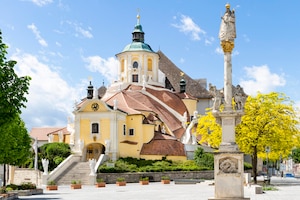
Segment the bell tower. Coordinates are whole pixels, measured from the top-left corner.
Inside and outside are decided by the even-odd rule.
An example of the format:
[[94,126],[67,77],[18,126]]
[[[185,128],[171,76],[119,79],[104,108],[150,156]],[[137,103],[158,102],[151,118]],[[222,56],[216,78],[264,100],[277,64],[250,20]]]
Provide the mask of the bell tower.
[[159,83],[159,72],[158,67],[159,57],[157,53],[153,51],[150,45],[145,42],[145,34],[143,30],[142,26],[140,22],[140,16],[138,13],[137,18],[137,22],[132,33],[132,41],[130,44],[126,45],[122,52],[116,55],[116,56],[119,61],[119,82],[131,84],[140,84],[145,86],[146,84],[163,86],[165,83]]

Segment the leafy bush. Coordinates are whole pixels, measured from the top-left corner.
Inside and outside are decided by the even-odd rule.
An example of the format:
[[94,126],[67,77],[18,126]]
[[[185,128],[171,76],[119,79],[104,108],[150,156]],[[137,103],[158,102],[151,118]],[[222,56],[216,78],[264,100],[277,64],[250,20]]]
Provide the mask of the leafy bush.
[[20,190],[25,190],[36,189],[36,185],[30,182],[27,183],[23,182],[25,183],[21,183],[21,185],[17,188]]
[[194,160],[182,161],[173,161],[164,159],[160,160],[149,160],[139,159],[127,157],[128,158],[121,158],[115,162],[115,167],[109,167],[104,164],[105,165],[101,165],[98,169],[98,172],[105,173],[114,173],[135,172],[154,172],[175,171],[194,171],[207,170],[211,169],[209,167],[201,166],[197,165]]
[[294,162],[296,163],[300,163],[300,148],[296,148],[292,150],[291,156]]
[[244,169],[247,170],[252,169],[252,164],[247,162],[244,162]]
[[122,182],[126,180],[125,179],[124,177],[118,177],[116,181],[118,182]]
[[47,182],[47,185],[56,185],[55,181],[53,180],[51,180]]
[[202,167],[207,167],[209,169],[214,169],[214,156],[210,153],[205,153],[203,149],[198,147],[196,151],[194,153],[194,159],[197,164]]

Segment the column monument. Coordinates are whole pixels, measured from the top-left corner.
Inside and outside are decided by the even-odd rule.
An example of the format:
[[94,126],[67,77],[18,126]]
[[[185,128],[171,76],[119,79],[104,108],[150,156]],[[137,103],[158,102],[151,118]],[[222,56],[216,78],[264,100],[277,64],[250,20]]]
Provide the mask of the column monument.
[[[219,150],[214,156],[214,169],[215,191],[215,197],[210,198],[208,199],[226,200],[230,199],[241,200],[247,200],[251,198],[244,198],[244,154],[238,150],[238,147],[235,141],[235,127],[240,121],[241,117],[243,114],[243,107],[244,102],[240,102],[234,97],[234,100],[236,105],[234,109],[232,104],[233,90],[235,97],[242,97],[244,94],[240,85],[236,88],[232,86],[232,67],[231,56],[234,45],[234,40],[236,37],[235,18],[235,14],[234,10],[230,10],[230,4],[225,4],[226,10],[224,16],[221,17],[221,23],[219,36],[224,55],[224,90],[218,91],[214,86],[213,90],[215,93],[213,112],[217,122],[222,126],[222,139]],[[220,110],[220,96],[224,96],[224,108]],[[242,106],[236,106],[241,104]]]

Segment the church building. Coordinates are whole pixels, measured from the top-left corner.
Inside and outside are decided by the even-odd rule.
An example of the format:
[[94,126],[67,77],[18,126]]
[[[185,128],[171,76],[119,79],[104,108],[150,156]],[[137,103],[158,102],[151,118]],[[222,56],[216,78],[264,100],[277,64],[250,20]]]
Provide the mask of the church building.
[[73,112],[75,121],[69,121],[67,127],[62,127],[47,134],[49,142],[64,142],[69,143],[74,154],[82,155],[82,161],[93,159],[98,160],[102,154],[114,161],[120,157],[131,157],[149,159],[160,159],[164,157],[173,160],[185,160],[191,158],[190,153],[197,145],[195,134],[198,114],[204,114],[206,108],[211,106],[211,95],[206,89],[206,83],[201,80],[195,80],[186,75],[165,56],[162,51],[154,52],[149,44],[145,43],[145,34],[140,23],[140,17],[138,14],[137,22],[132,33],[132,40],[130,44],[126,45],[122,52],[115,54],[119,64],[118,80],[107,88],[103,86],[98,89],[93,86],[92,81],[87,87],[87,96],[76,105]]

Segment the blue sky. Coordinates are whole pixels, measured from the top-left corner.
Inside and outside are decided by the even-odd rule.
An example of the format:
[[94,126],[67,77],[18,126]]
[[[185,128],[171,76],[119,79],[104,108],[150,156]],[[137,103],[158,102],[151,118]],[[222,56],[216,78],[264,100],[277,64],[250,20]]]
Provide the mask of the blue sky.
[[173,62],[187,74],[193,78],[205,78],[219,89],[223,87],[223,55],[221,51],[218,35],[221,19],[227,2],[235,9],[237,36],[232,57],[233,73],[233,85],[241,84],[247,94],[255,95],[257,91],[264,93],[273,91],[282,92],[291,98],[296,104],[300,105],[299,81],[300,71],[300,11],[300,2],[277,0],[272,1],[246,0],[237,1],[167,0],[162,1],[158,0],[147,1],[135,0],[87,0],[1,0],[0,25],[2,32],[3,41],[9,46],[7,58],[18,61],[16,69],[19,75],[28,75],[32,77],[27,106],[23,111],[22,117],[29,131],[32,127],[51,126],[65,126],[68,118],[72,112],[74,103],[85,97],[89,76],[94,86],[99,87],[104,83],[107,87],[113,81],[117,79],[117,63],[115,55],[121,52],[125,46],[131,42],[132,37],[131,33],[137,21],[136,16],[139,9],[146,42],[156,51],[160,50]]

